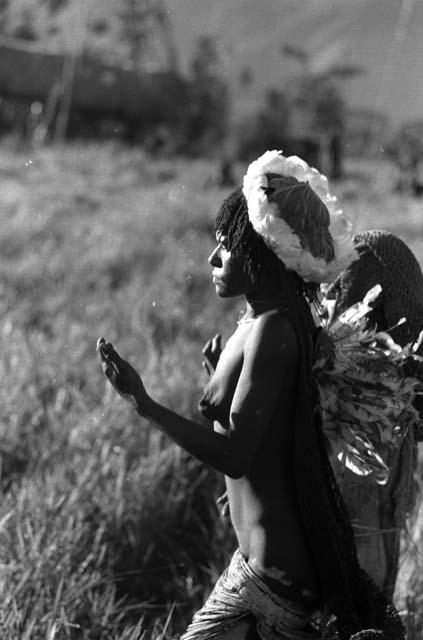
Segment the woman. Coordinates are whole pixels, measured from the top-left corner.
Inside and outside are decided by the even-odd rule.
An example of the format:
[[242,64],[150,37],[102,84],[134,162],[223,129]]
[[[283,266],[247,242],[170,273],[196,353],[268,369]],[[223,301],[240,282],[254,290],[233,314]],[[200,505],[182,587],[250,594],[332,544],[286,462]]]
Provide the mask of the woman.
[[[326,297],[331,306],[333,320],[352,305],[362,300],[368,291],[378,283],[383,290],[374,303],[372,311],[367,315],[367,325],[381,331],[388,331],[397,343],[403,346],[417,340],[423,328],[423,276],[419,263],[412,252],[402,240],[391,233],[383,230],[369,230],[355,235],[354,244],[359,258],[342,271],[326,292]],[[401,532],[414,503],[415,490],[413,474],[416,466],[416,440],[422,439],[423,434],[410,429],[401,446],[389,459],[390,477],[385,487],[375,484],[371,477],[361,477],[335,463],[336,475],[353,523],[360,563],[389,598],[393,597],[398,569]],[[404,316],[407,321],[398,324]]]
[[235,190],[224,202],[216,219],[216,247],[209,259],[216,292],[220,297],[245,296],[246,311],[218,360],[199,406],[204,415],[214,422],[214,431],[181,416],[156,403],[147,393],[137,373],[101,338],[98,345],[104,372],[118,392],[134,404],[137,411],[195,457],[225,474],[230,514],[239,547],[203,608],[196,614],[183,639],[240,638],[248,626],[248,637],[291,640],[322,637],[322,611],[335,615],[339,639],[360,638],[361,629],[377,628],[374,637],[380,639],[383,627],[392,623],[398,638],[403,638],[401,624],[383,598],[373,598],[371,585],[359,568],[350,525],[332,474],[320,428],[316,391],[312,375],[312,355],[316,330],[307,300],[315,296],[317,282],[332,280],[352,257],[349,232],[323,177],[297,157],[286,158],[277,151],[268,152],[249,166],[242,189]]

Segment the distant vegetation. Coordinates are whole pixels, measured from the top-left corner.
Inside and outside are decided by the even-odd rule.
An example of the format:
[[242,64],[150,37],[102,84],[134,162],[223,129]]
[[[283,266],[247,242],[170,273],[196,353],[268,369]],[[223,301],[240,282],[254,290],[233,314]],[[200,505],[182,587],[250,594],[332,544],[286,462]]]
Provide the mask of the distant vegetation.
[[[255,78],[248,64],[241,70],[236,84],[226,77],[219,40],[211,35],[199,35],[187,71],[180,71],[179,57],[165,0],[118,0],[104,17],[68,0],[36,0],[20,3],[0,0],[0,35],[16,43],[29,42],[35,46],[34,56],[51,46],[63,56],[55,61],[39,60],[39,91],[25,75],[26,64],[13,80],[4,72],[0,58],[0,134],[14,131],[29,142],[37,144],[64,138],[119,138],[143,147],[152,153],[221,158],[222,183],[230,183],[234,161],[250,159],[268,148],[282,148],[287,153],[300,155],[335,179],[342,178],[345,156],[375,156],[387,149],[400,168],[413,174],[410,180],[402,179],[398,187],[418,195],[423,189],[420,167],[423,153],[401,142],[402,130],[392,132],[387,115],[368,109],[351,109],[346,98],[345,81],[367,72],[365,68],[339,61],[335,54],[317,65],[306,47],[281,44],[280,63],[284,82],[264,90],[262,95],[250,100]],[[64,46],[64,33],[80,23],[71,51]]]

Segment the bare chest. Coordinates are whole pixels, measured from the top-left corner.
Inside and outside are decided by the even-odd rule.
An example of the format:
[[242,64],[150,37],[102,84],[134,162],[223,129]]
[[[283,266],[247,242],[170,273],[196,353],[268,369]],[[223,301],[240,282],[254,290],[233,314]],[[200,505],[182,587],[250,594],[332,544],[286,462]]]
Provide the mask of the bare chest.
[[246,323],[239,326],[235,332],[227,342],[218,362],[215,372],[205,387],[204,394],[199,404],[199,407],[204,416],[214,421],[218,421],[223,428],[227,428],[229,424],[230,408],[242,368],[243,362],[243,356],[245,343],[251,330],[251,325]]

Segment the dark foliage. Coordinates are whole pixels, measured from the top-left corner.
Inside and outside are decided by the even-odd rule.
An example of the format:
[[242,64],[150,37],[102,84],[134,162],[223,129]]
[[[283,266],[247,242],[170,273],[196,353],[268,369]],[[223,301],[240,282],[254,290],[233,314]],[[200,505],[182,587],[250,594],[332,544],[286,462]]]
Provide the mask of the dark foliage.
[[217,144],[221,144],[227,132],[230,102],[228,86],[223,78],[220,66],[220,61],[216,43],[213,38],[204,36],[199,38],[190,65],[188,100],[184,129],[184,150],[194,154],[208,153],[215,148]]

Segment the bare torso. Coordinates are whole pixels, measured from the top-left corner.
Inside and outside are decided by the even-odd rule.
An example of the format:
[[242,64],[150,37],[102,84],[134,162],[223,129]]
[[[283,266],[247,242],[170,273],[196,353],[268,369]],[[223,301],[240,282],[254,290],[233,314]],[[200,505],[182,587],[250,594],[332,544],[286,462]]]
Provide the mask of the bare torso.
[[[273,379],[280,377],[280,392],[268,419],[248,472],[238,480],[225,476],[231,517],[241,552],[248,560],[252,568],[283,595],[314,604],[317,592],[315,576],[297,510],[292,457],[292,443],[296,394],[297,362],[289,375],[283,375],[285,365],[282,361],[270,374]],[[230,426],[231,406],[243,366],[246,344],[255,323],[262,320],[257,319],[241,324],[226,344],[215,371],[206,388],[200,407],[204,415],[213,420],[215,432],[226,433]],[[291,328],[286,339],[295,340],[295,332]],[[264,321],[263,330],[268,330]]]

